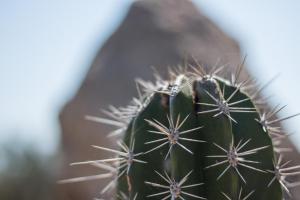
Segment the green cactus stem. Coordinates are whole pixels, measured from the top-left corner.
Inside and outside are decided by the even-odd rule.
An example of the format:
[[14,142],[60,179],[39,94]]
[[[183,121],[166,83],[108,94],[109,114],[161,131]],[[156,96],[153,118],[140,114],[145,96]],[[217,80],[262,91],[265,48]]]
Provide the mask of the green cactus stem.
[[[300,166],[288,166],[290,162],[283,162],[280,150],[276,150],[273,143],[282,137],[281,129],[273,125],[290,117],[276,120],[272,117],[280,111],[283,107],[277,107],[269,112],[261,112],[252,97],[245,91],[250,81],[246,80],[238,82],[238,76],[240,68],[234,74],[232,81],[225,80],[216,75],[223,69],[218,68],[209,73],[205,73],[203,69],[193,67],[194,73],[179,73],[169,82],[160,79],[154,84],[143,81],[139,81],[146,92],[135,99],[130,106],[122,108],[111,107],[106,113],[110,119],[89,116],[88,119],[118,127],[111,135],[123,134],[118,142],[120,149],[113,149],[97,146],[93,147],[116,155],[102,160],[80,162],[74,164],[82,164],[97,165],[101,168],[113,168],[106,175],[111,175],[112,179],[108,184],[105,191],[117,190],[115,199],[153,200],[198,199],[221,200],[282,200],[285,192],[290,196],[289,187],[295,185],[287,181],[287,177],[299,174]],[[68,179],[61,182],[74,182],[74,179]]]

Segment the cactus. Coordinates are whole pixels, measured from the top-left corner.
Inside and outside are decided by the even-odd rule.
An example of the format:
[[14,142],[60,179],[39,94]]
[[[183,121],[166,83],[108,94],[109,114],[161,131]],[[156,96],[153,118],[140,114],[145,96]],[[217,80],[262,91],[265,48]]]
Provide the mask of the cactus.
[[100,160],[79,162],[74,164],[89,164],[109,171],[100,175],[64,180],[60,183],[83,181],[94,179],[113,178],[103,190],[102,194],[112,189],[116,190],[117,195],[111,199],[143,200],[147,198],[168,200],[185,199],[234,200],[263,200],[267,199],[280,200],[284,199],[284,193],[291,195],[288,188],[299,184],[289,182],[287,177],[299,174],[300,166],[289,166],[289,162],[284,163],[282,158],[281,151],[277,146],[278,141],[284,136],[276,123],[297,115],[275,120],[274,115],[284,108],[278,106],[269,112],[265,112],[257,98],[258,92],[251,93],[247,92],[250,87],[251,80],[239,81],[240,66],[234,74],[231,81],[226,80],[218,76],[223,68],[216,68],[207,74],[202,67],[192,67],[192,72],[182,71],[171,74],[171,81],[167,82],[158,77],[155,84],[139,80],[139,84],[143,87],[143,95],[139,86],[139,98],[135,98],[130,106],[120,108],[110,107],[110,111],[105,112],[110,119],[90,116],[87,119],[115,126],[117,130],[112,132],[109,136],[124,134],[117,143],[120,149],[113,149],[93,145],[94,148],[112,153],[116,156]]

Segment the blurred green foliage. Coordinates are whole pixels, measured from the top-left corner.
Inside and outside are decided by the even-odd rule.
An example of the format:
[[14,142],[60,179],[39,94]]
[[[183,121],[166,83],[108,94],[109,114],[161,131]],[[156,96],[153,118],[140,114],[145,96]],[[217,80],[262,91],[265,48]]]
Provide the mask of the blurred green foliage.
[[14,148],[17,146],[16,142],[9,142],[10,146],[6,145],[6,146],[0,148],[0,165],[1,163],[0,172],[0,200],[48,200],[53,199],[54,182],[55,182],[54,178],[53,167],[52,163],[49,158],[44,158],[32,149],[28,147],[21,151],[20,149]]

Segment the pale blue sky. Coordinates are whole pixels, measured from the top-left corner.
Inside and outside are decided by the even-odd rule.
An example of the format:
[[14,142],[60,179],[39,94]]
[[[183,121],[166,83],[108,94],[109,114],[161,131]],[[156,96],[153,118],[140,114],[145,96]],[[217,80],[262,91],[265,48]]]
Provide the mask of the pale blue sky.
[[9,1],[0,1],[0,25],[1,29],[0,36],[0,97],[1,101],[0,130],[2,141],[17,134],[18,138],[30,142],[34,141],[36,145],[46,151],[55,148],[58,138],[58,127],[57,118],[58,112],[63,103],[74,93],[85,73],[99,46],[108,36],[125,14],[130,1],[108,0],[87,0],[65,1],[57,0],[31,0],[25,1],[11,0]]
[[[0,142],[17,135],[20,140],[32,142],[44,152],[51,152],[56,146],[58,139],[58,132],[57,113],[62,105],[75,91],[84,75],[98,48],[115,28],[125,15],[131,0],[46,0],[30,0],[24,1],[12,0],[8,1],[0,0],[0,104]],[[300,43],[300,5],[299,1],[290,0],[280,1],[264,0],[247,0],[243,1],[231,0],[196,0],[197,4],[201,6],[202,10],[231,35],[240,41],[243,52],[248,55],[247,63],[252,67],[251,72],[264,83],[277,74],[281,74],[277,81],[272,84],[266,92],[275,94],[274,103],[280,103],[289,105],[284,114],[292,114],[299,111],[300,96],[297,81],[300,71],[299,65]],[[292,120],[286,124],[289,129],[296,131],[294,138],[300,141],[300,129],[295,125],[300,124],[300,118]]]

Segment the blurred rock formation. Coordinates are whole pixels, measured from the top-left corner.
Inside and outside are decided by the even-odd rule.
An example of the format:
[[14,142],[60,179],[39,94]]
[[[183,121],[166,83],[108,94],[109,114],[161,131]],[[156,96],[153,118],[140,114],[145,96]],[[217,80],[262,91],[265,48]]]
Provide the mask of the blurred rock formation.
[[[86,166],[70,167],[68,163],[92,159],[98,159],[107,156],[101,151],[90,148],[90,144],[110,146],[111,142],[105,137],[110,129],[102,125],[83,119],[86,114],[99,116],[103,115],[100,110],[111,104],[118,106],[126,105],[132,97],[136,95],[134,79],[138,77],[148,80],[153,80],[151,65],[155,67],[161,74],[165,75],[168,66],[176,66],[183,63],[192,56],[205,66],[210,67],[216,64],[229,64],[228,67],[235,67],[242,62],[238,43],[226,34],[199,11],[191,1],[185,0],[143,0],[134,2],[120,27],[111,36],[101,48],[77,93],[71,101],[67,103],[61,112],[60,117],[62,132],[62,146],[65,157],[64,166],[61,178],[67,178],[102,173]],[[100,189],[105,185],[106,181],[92,181],[88,183],[80,183],[65,185],[61,185],[62,199],[71,200],[91,199],[99,194]],[[295,159],[300,159],[297,153],[288,155]],[[242,76],[249,76],[244,69]],[[300,196],[295,193],[295,197]],[[286,145],[291,146],[288,142]]]

